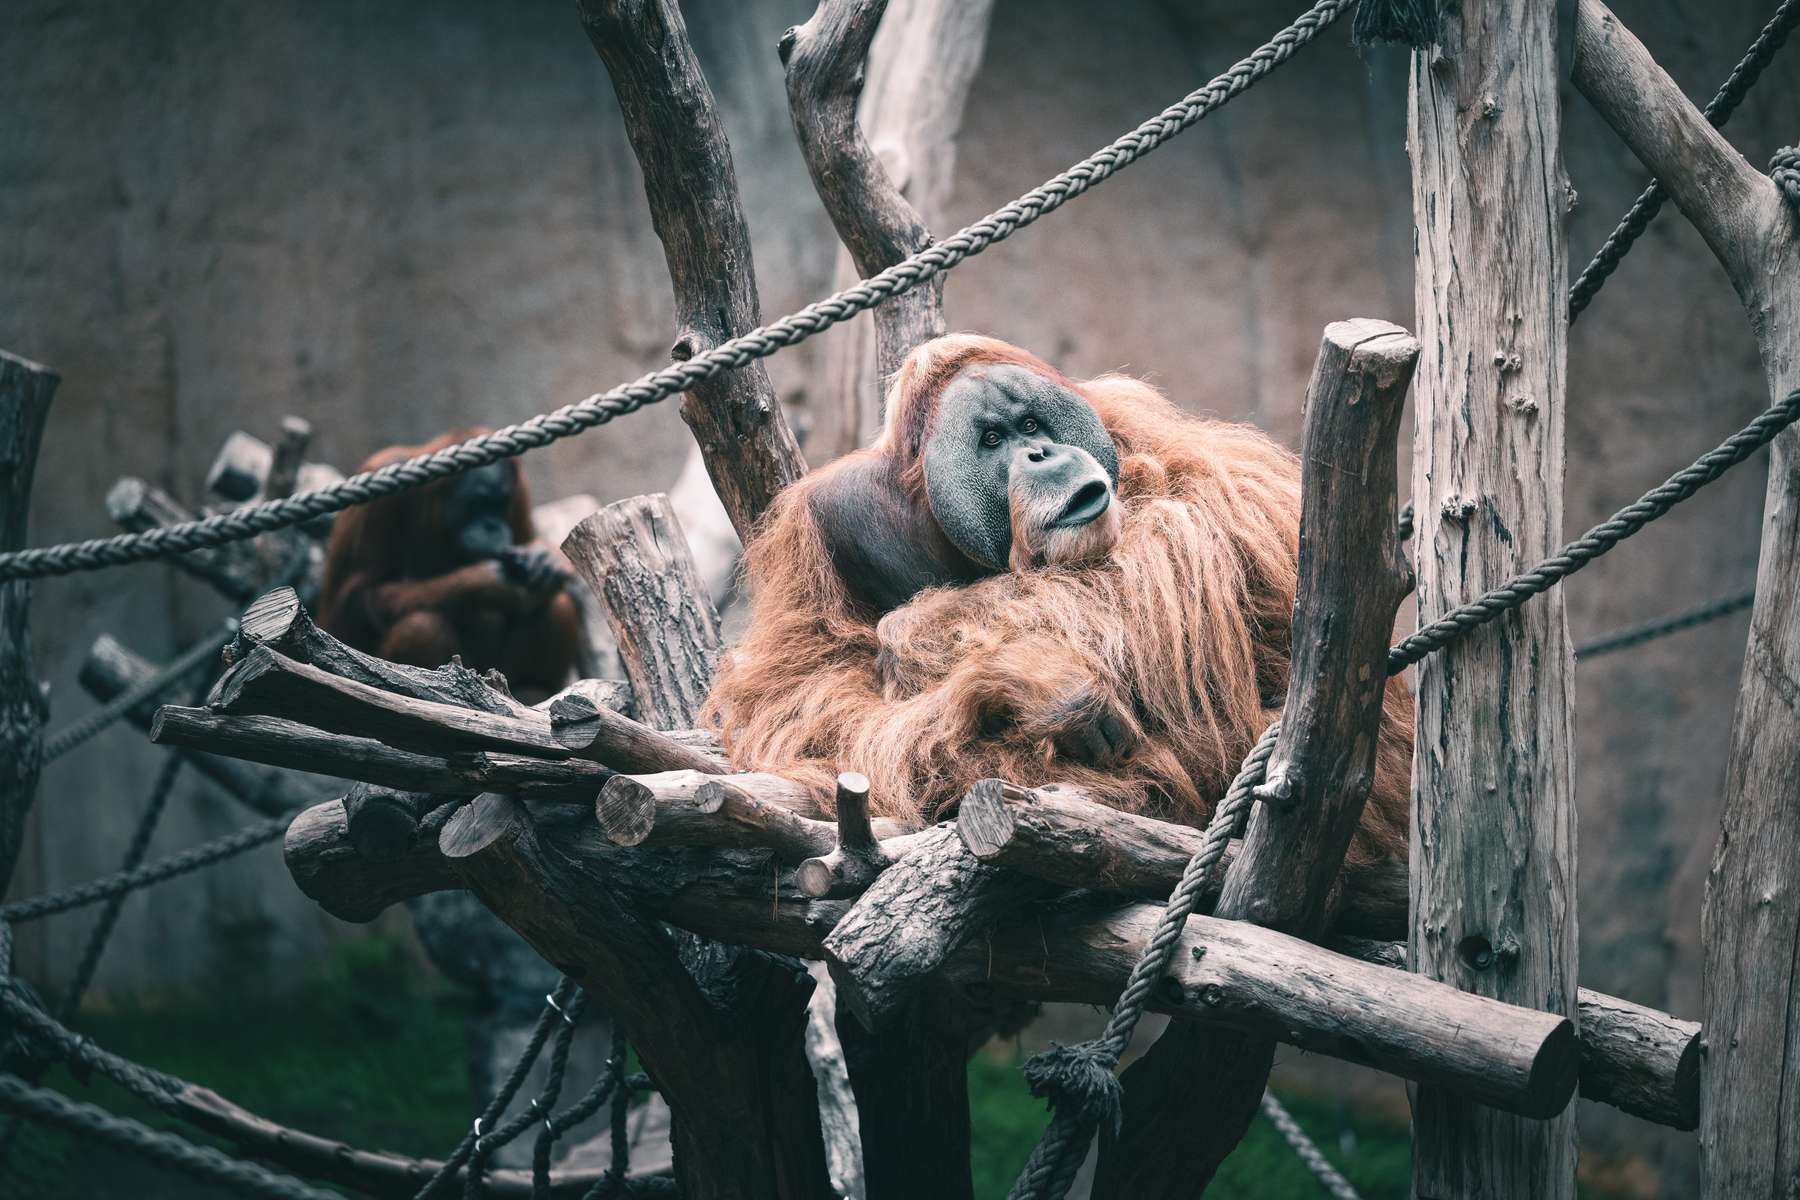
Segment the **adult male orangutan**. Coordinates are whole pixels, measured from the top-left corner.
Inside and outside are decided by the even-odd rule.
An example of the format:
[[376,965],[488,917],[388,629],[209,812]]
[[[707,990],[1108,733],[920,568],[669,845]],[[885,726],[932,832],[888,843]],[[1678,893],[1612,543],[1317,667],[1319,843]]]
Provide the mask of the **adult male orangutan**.
[[[336,517],[327,551],[319,613],[320,626],[355,648],[397,662],[435,668],[458,654],[470,669],[501,671],[516,697],[528,703],[551,695],[568,681],[579,654],[581,629],[576,601],[565,589],[571,578],[551,551],[536,542],[528,490],[517,460],[505,460],[347,510]],[[361,472],[452,446],[486,430],[452,430],[423,445],[389,447],[362,463]]]
[[[1297,458],[1254,428],[1185,416],[1148,384],[1117,375],[1076,382],[1023,350],[990,338],[956,334],[919,346],[895,376],[884,429],[877,442],[804,477],[778,498],[745,552],[753,609],[746,635],[719,671],[707,708],[735,765],[804,779],[827,804],[840,769],[866,773],[877,811],[896,817],[935,818],[985,776],[1030,785],[1065,781],[1118,808],[1203,825],[1245,752],[1278,712],[1286,688],[1298,549],[1299,473]],[[1390,680],[1374,784],[1346,862],[1339,926],[1392,934],[1404,929],[1412,700],[1399,679]]]

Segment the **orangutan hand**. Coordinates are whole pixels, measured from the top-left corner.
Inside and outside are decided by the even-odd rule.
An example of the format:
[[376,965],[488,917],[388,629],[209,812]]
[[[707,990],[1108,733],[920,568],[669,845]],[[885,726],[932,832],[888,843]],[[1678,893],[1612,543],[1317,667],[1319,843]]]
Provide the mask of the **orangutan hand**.
[[1057,754],[1089,767],[1104,768],[1115,766],[1128,757],[1140,744],[1142,737],[1133,718],[1091,688],[1083,687],[1061,703],[1053,715],[1050,739]]

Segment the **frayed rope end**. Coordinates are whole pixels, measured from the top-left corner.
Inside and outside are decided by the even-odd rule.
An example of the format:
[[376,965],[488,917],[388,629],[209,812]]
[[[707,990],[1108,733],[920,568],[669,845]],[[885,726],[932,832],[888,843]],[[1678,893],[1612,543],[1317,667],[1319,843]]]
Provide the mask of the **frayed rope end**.
[[1437,0],[1360,0],[1352,25],[1352,41],[1355,46],[1362,47],[1375,44],[1398,44],[1417,49],[1429,47],[1437,41]]
[[1115,1134],[1119,1131],[1122,1115],[1122,1087],[1114,1071],[1116,1060],[1107,1051],[1103,1042],[1091,1041],[1067,1046],[1053,1043],[1050,1049],[1033,1056],[1024,1063],[1023,1072],[1033,1095],[1046,1099],[1053,1110],[1066,1108],[1085,1125],[1110,1129]]

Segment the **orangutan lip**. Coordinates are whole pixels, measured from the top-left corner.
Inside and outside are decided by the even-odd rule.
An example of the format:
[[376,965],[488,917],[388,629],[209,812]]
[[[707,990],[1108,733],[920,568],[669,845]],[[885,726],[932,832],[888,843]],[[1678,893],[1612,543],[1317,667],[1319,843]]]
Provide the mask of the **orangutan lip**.
[[1081,486],[1052,525],[1056,527],[1078,527],[1094,520],[1106,511],[1111,501],[1110,489],[1102,482],[1092,481]]

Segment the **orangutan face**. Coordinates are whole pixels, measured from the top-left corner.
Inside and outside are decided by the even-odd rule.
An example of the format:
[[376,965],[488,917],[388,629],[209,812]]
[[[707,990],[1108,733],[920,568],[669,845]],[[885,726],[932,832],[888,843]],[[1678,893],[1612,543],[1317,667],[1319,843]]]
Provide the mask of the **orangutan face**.
[[1118,519],[1115,501],[1118,452],[1092,407],[1075,392],[1018,364],[977,364],[961,371],[941,393],[922,457],[927,495],[933,516],[951,543],[971,560],[995,571],[1063,561],[1110,549],[1117,536]]

